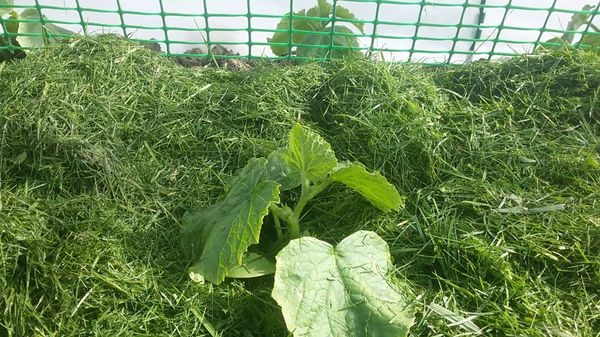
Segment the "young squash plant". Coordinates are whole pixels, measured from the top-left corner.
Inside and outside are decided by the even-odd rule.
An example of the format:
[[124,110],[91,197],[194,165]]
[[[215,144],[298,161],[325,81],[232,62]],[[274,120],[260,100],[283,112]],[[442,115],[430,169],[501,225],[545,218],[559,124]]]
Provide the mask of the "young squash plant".
[[[296,124],[290,131],[288,148],[274,151],[266,158],[253,158],[225,186],[226,194],[223,200],[206,208],[189,212],[183,217],[183,245],[196,259],[189,271],[192,279],[220,284],[228,277],[253,277],[275,273],[273,297],[281,307],[287,327],[296,336],[406,336],[414,320],[408,295],[390,282],[388,267],[392,264],[388,245],[375,232],[359,231],[345,238],[336,247],[312,237],[302,237],[300,217],[307,203],[333,183],[341,183],[358,192],[376,207],[385,212],[401,209],[403,201],[396,188],[377,172],[370,173],[359,163],[339,162],[329,144],[316,133]],[[280,240],[290,239],[286,246],[277,253],[275,265],[267,256],[248,252],[249,247],[258,243],[264,218],[269,214],[273,216],[275,228]],[[293,207],[283,204],[280,193],[300,188],[300,196]],[[284,235],[281,223],[286,225],[287,231]]]
[[[364,23],[358,22],[355,15],[343,6],[333,6],[325,0],[318,0],[317,6],[294,13],[287,13],[277,26],[277,30],[272,37],[267,39],[274,54],[278,56],[286,56],[292,54],[303,57],[318,58],[324,58],[329,56],[333,58],[340,58],[363,55],[355,48],[359,47],[358,41],[351,29],[345,26],[335,25],[335,19],[351,20],[349,23],[364,34]],[[290,42],[298,47],[288,46]]]

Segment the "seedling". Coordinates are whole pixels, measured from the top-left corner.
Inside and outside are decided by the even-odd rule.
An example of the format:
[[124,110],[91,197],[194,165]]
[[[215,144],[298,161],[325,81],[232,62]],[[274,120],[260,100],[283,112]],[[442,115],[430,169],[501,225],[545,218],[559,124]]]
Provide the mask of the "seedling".
[[[300,217],[307,203],[333,183],[341,183],[355,190],[382,211],[399,210],[403,205],[403,200],[395,188],[379,173],[369,173],[362,164],[338,161],[330,145],[319,135],[296,124],[291,130],[287,149],[276,150],[266,158],[253,158],[226,186],[226,195],[223,200],[207,208],[187,213],[184,218],[183,240],[185,248],[198,259],[190,269],[192,279],[220,284],[227,277],[254,277],[275,272],[275,281],[272,296],[280,305],[288,328],[296,336],[317,336],[330,329],[338,336],[406,336],[413,319],[408,297],[393,286],[388,278],[388,268],[392,262],[387,243],[372,231],[359,231],[342,240],[336,247],[312,237],[301,237]],[[265,256],[247,252],[250,246],[258,243],[264,218],[270,213],[274,218],[274,225],[280,239],[287,235],[291,241],[277,254],[275,265]],[[293,208],[281,203],[280,192],[301,188],[300,197]],[[282,230],[281,223],[287,224],[287,234]]]
[[[323,58],[328,57],[339,58],[362,55],[355,48],[359,47],[358,41],[350,28],[334,24],[336,19],[346,20],[363,34],[363,23],[359,22],[354,14],[342,6],[333,6],[325,0],[318,0],[318,5],[309,9],[304,9],[295,13],[287,13],[277,26],[278,32],[274,33],[273,37],[268,39],[272,51],[275,55],[284,56],[294,54],[298,56],[316,58]],[[298,45],[294,48],[291,44]]]

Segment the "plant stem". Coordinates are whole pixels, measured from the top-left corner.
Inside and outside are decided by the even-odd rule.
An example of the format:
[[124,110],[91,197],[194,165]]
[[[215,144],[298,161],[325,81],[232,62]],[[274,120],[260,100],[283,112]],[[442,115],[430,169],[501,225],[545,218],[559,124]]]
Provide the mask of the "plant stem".
[[309,196],[310,188],[310,183],[308,179],[303,176],[302,178],[301,193],[300,199],[294,208],[293,214],[295,218],[299,218],[300,214],[310,199],[310,194]]
[[317,185],[313,185],[310,189],[309,198],[309,200],[314,198],[314,197],[320,193],[326,188],[333,182],[331,179],[328,178],[326,179]]
[[291,240],[292,239],[298,238],[300,235],[299,223],[298,218],[295,217],[293,212],[289,207],[285,206],[283,208],[272,204],[269,208],[274,216],[281,220],[285,221],[288,226]]
[[302,175],[301,196],[293,210],[286,206],[283,208],[271,204],[270,209],[274,217],[276,229],[279,235],[281,229],[279,221],[281,219],[287,224],[289,231],[290,239],[295,239],[300,237],[300,229],[299,220],[302,212],[308,202],[332,183],[332,180],[327,179],[317,185],[311,186],[309,179]]
[[294,208],[292,216],[289,220],[288,224],[290,228],[290,235],[291,239],[294,239],[300,237],[299,219],[302,211],[306,205],[309,200],[311,199],[310,194],[310,181],[303,174],[302,178],[301,193],[300,199]]
[[300,237],[300,231],[299,220],[298,220],[295,218],[291,219],[287,223],[289,228],[290,238],[291,239],[295,239]]
[[269,208],[273,214],[273,215],[278,217],[281,220],[283,220],[287,222],[290,217],[291,217],[293,212],[292,211],[289,207],[285,206],[281,207],[274,205],[270,205]]
[[274,214],[272,214],[276,231],[276,232],[278,239],[281,239],[283,236],[283,234],[280,222],[279,217]]

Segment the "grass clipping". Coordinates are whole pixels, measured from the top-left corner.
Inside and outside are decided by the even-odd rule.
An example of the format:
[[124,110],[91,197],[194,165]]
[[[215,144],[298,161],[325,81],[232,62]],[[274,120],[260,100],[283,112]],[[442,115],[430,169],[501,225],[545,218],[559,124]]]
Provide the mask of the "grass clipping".
[[210,204],[222,191],[223,182],[252,156],[262,156],[281,146],[291,125],[298,119],[325,136],[341,159],[358,160],[386,175],[407,197],[407,208],[398,214],[382,215],[353,193],[337,187],[308,206],[304,227],[333,243],[357,229],[375,230],[386,239],[395,258],[396,273],[411,283],[418,296],[415,304],[420,313],[413,335],[509,336],[594,336],[600,329],[600,203],[600,143],[599,139],[600,57],[568,49],[554,54],[515,58],[501,63],[479,62],[469,65],[432,70],[356,60],[296,66],[260,65],[249,71],[229,72],[216,69],[188,70],[136,44],[110,36],[73,40],[32,54],[22,61],[0,65],[0,335],[142,335],[283,336],[287,333],[278,307],[270,297],[270,281],[229,283],[219,287],[193,285],[186,279],[187,258],[179,251],[179,222],[185,209]]

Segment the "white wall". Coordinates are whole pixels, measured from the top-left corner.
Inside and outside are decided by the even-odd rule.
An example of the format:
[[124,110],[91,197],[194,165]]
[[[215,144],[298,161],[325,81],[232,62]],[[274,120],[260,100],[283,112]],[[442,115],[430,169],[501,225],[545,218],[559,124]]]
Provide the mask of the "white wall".
[[[211,17],[208,24],[212,28],[246,29],[248,25],[247,8],[249,2],[252,14],[281,15],[289,11],[289,0],[203,0],[176,0],[163,0],[164,12],[188,14],[192,17],[168,16],[164,19],[169,27],[189,29],[194,31],[170,30],[168,36],[171,41],[181,41],[194,44],[172,43],[170,52],[181,53],[193,47],[203,47],[207,36],[196,29],[205,27],[204,4],[209,14],[240,14],[236,17]],[[160,40],[165,39],[161,15],[147,15],[123,14],[123,20],[129,25],[147,26],[152,28],[129,28],[126,32],[135,38],[146,39],[155,38]],[[432,23],[457,24],[462,13],[462,7],[449,7],[442,4],[463,4],[465,0],[437,0],[432,2],[442,5],[424,7],[421,22]],[[381,4],[379,20],[400,23],[416,23],[420,11],[419,0],[408,0],[403,4]],[[442,51],[451,49],[457,28],[445,28],[421,26],[418,33],[419,37],[447,38],[447,41],[417,40],[414,47],[423,50]],[[89,23],[88,33],[108,32],[123,33],[122,28],[106,28],[102,24],[119,25],[122,18],[116,13],[103,13],[84,11],[83,20]],[[510,10],[505,25],[538,28],[542,26],[546,17],[546,11]],[[244,44],[249,38],[247,31],[214,31],[209,34],[212,41],[239,43],[228,47],[241,54],[248,54],[249,48]],[[339,5],[349,8],[359,19],[374,20],[376,7],[376,2],[356,1],[338,1]],[[159,0],[119,0],[122,10],[161,13]],[[378,35],[397,36],[411,38],[415,32],[415,27],[380,24],[377,28]],[[81,19],[76,10],[44,9],[43,13],[50,19],[79,23]],[[500,32],[499,38],[533,43],[538,37],[539,31],[528,32],[505,29]],[[386,49],[411,49],[412,39],[391,39],[382,37],[375,40],[374,47]],[[104,10],[117,10],[117,0],[79,0],[80,7]],[[523,44],[497,43],[494,50],[500,52],[529,52],[532,47],[531,43]],[[548,28],[564,29],[572,16],[568,13],[553,13],[548,22]],[[579,10],[586,4],[597,4],[597,0],[557,0],[557,8]],[[487,8],[485,25],[500,25],[504,13],[504,9]],[[514,6],[549,8],[554,0],[512,0]],[[251,24],[253,29],[274,29],[279,20],[275,18],[253,18]],[[443,61],[448,59],[448,53],[432,54],[416,52],[412,60]],[[74,0],[37,0],[42,5],[75,8],[78,3]],[[385,51],[380,54],[387,60],[399,61],[408,59],[408,52]],[[468,7],[463,18],[465,24],[476,24],[479,8]],[[494,44],[490,41],[477,44],[477,51],[483,53],[473,58],[487,57]],[[365,37],[360,38],[361,46],[370,47],[373,25],[365,24]],[[293,0],[295,11],[313,6],[317,0]],[[253,42],[265,42],[272,32],[252,32],[251,37]],[[256,45],[252,47],[252,55],[272,55],[267,46]],[[474,28],[462,28],[459,37],[472,38],[476,32]],[[482,29],[482,38],[494,39],[498,32],[494,29]],[[453,48],[458,51],[468,51],[472,42],[458,42]],[[505,5],[510,0],[488,0],[487,5]],[[66,28],[80,32],[81,25],[60,24]],[[463,61],[467,55],[455,54],[452,59],[453,63]],[[16,4],[29,5],[35,4],[35,0],[15,0]],[[558,35],[547,33],[542,36],[543,41]],[[469,4],[478,4],[481,0],[469,0]],[[595,21],[600,21],[600,14]]]

